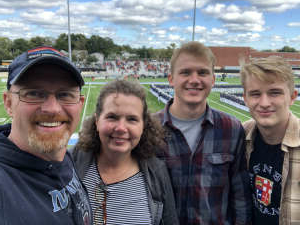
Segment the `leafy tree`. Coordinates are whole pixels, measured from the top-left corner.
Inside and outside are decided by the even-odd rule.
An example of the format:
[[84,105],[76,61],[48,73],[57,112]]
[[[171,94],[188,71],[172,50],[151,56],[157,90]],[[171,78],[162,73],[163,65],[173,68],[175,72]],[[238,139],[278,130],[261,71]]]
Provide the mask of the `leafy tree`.
[[288,46],[284,46],[283,48],[278,50],[278,52],[296,52],[298,51],[294,48]]
[[86,50],[87,44],[88,39],[84,36],[86,35],[80,34],[71,34],[71,46],[73,51],[73,49],[76,50]]
[[262,50],[262,52],[272,52],[274,50],[269,49],[266,49]]
[[30,45],[29,41],[26,40],[22,38],[18,38],[20,39],[15,39],[12,44],[12,47],[13,57],[15,57],[20,54],[30,49]]
[[167,47],[166,58],[169,58],[169,60],[172,56],[173,52],[176,48],[176,44],[175,43],[171,43],[170,46]]
[[54,47],[59,50],[63,50],[68,51],[68,35],[64,33],[62,35],[61,33],[57,39],[56,39]]
[[7,59],[11,59],[13,58],[11,48],[12,50],[12,42],[9,38],[5,37],[0,37],[0,60]]
[[87,44],[87,49],[89,54],[96,52],[101,52],[103,49],[102,44],[103,46],[104,39],[101,37],[97,35],[93,35],[89,38],[91,39],[88,39]]
[[125,45],[121,46],[121,51],[125,51],[130,53],[134,53],[134,50],[128,45]]
[[153,56],[153,52],[149,49],[147,49],[144,45],[142,48],[138,48],[136,51],[136,53],[139,57],[140,58],[146,58],[144,59],[152,58]]
[[51,38],[47,37],[41,37],[38,36],[31,38],[29,41],[30,48],[34,48],[40,46],[52,46],[53,44]]

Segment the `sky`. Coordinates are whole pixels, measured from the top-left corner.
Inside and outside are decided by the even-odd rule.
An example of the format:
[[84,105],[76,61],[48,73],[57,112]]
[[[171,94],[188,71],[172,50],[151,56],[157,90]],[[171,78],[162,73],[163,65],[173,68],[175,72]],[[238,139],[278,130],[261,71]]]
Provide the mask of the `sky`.
[[[92,35],[111,38],[117,45],[128,45],[134,48],[146,47],[159,48],[166,48],[175,42],[176,46],[193,39],[194,10],[195,0],[69,0],[70,20],[70,33],[83,34],[88,38]],[[251,47],[257,50],[279,49],[287,45],[300,51],[300,0],[257,0],[237,1],[215,0],[196,0],[194,41],[199,41],[208,46],[242,46]],[[57,38],[62,33],[68,33],[68,0],[0,0],[0,36],[9,38],[13,40],[17,38],[29,39],[36,36]]]

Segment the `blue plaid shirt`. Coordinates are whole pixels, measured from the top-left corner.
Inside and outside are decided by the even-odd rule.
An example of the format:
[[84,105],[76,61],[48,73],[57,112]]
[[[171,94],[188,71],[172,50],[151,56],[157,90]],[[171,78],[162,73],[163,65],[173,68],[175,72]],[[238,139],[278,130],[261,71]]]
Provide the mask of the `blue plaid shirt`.
[[166,108],[156,113],[166,130],[168,147],[157,153],[159,158],[165,160],[169,170],[175,195],[177,212],[182,225],[208,225],[251,224],[251,202],[249,188],[249,181],[246,169],[245,149],[244,140],[245,136],[243,128],[240,122],[236,119],[223,112],[218,111],[211,108],[207,105],[206,111],[202,125],[202,136],[199,141],[198,146],[194,154],[192,153],[182,132],[173,125],[169,113],[169,108],[173,100],[171,100],[166,107]]

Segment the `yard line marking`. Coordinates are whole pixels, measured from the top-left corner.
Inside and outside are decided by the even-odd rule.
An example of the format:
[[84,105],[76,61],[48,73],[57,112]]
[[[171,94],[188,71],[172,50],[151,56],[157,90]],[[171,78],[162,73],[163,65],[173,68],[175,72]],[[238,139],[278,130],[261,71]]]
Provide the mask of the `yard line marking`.
[[86,101],[85,99],[85,104],[83,113],[80,126],[80,130],[82,127],[82,125],[84,121],[86,112],[87,105],[90,93],[91,83],[89,83],[88,91]]
[[[209,99],[207,100],[210,101],[216,104],[226,108],[237,113],[238,114],[239,114],[247,118],[251,119],[252,118],[244,114],[229,107],[225,105],[219,103],[213,100]],[[144,86],[146,90],[150,92],[151,93],[149,89],[150,88],[148,88]]]
[[226,108],[230,110],[235,112],[236,113],[241,115],[247,118],[251,119],[252,118],[244,114],[229,107],[224,104],[224,105],[219,103],[216,101],[209,99],[208,98],[208,102],[212,102],[216,104]]
[[293,111],[292,110],[293,114],[299,115],[300,117],[300,113]]
[[300,104],[299,104],[295,102],[294,103],[293,105],[298,106],[296,107],[300,106]]

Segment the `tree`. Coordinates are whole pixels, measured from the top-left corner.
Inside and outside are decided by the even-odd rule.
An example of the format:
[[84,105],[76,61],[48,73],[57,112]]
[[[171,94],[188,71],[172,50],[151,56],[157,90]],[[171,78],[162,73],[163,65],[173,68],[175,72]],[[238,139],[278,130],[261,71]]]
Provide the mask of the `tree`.
[[12,50],[12,41],[8,38],[4,37],[0,37],[0,60],[11,59],[13,58],[11,48]]
[[86,50],[87,48],[87,43],[88,39],[82,34],[71,34],[71,46],[73,51],[73,49],[76,50]]
[[92,65],[90,64],[97,62],[98,60],[95,56],[91,55],[89,55],[86,60],[86,64],[88,65]]
[[12,44],[12,47],[13,57],[15,57],[20,54],[30,49],[30,46],[29,41],[26,40],[22,38],[18,38],[20,39],[15,39]]
[[29,41],[30,48],[33,48],[41,46],[52,46],[53,44],[50,38],[48,37],[41,37],[38,36],[31,38]]
[[294,48],[288,46],[284,46],[283,48],[278,50],[278,52],[296,52],[298,51]]
[[115,53],[120,50],[119,49],[117,45],[115,45],[112,39],[107,37],[105,38],[103,38],[97,35],[92,35],[88,41],[87,42],[87,49],[89,54],[97,52],[102,53],[103,53],[105,57],[106,57],[112,53]]
[[136,54],[140,57],[138,58],[143,58],[147,59],[152,57],[151,53],[150,53],[149,49],[147,49],[144,45],[142,48],[138,48],[136,51]]
[[167,53],[167,58],[171,58],[174,50],[176,49],[176,44],[175,43],[171,43],[170,46],[167,47],[167,51],[166,55]]
[[59,50],[63,50],[68,51],[68,35],[64,33],[62,35],[61,33],[57,39],[56,39],[54,47]]

